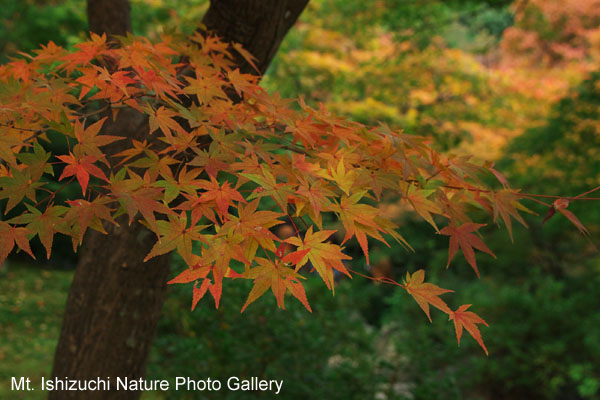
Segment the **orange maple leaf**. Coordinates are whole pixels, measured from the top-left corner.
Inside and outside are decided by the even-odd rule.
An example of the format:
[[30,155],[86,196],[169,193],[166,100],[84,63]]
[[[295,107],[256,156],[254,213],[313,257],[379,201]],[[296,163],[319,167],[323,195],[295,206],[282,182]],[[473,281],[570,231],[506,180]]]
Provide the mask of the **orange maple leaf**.
[[35,257],[30,249],[29,240],[27,239],[27,235],[32,232],[28,229],[23,227],[18,227],[12,226],[0,220],[0,266],[3,263],[8,255],[12,250],[15,244],[22,250],[28,253],[31,257],[35,259]]
[[105,117],[95,123],[85,128],[81,122],[76,121],[74,125],[74,134],[79,143],[75,145],[74,151],[76,155],[80,150],[86,155],[94,156],[108,166],[110,166],[103,153],[98,147],[104,146],[116,141],[124,139],[123,137],[108,135],[97,135],[107,118]]
[[[443,212],[440,206],[434,202],[428,199],[429,195],[435,191],[432,190],[413,190],[406,198],[410,203],[413,207],[416,212],[439,232],[438,228],[431,214],[438,214],[443,215]],[[414,186],[411,186],[412,189]]]
[[156,112],[150,112],[149,124],[150,134],[159,129],[163,132],[166,137],[171,139],[172,137],[171,131],[183,134],[187,133],[173,118],[179,115],[174,110],[166,109],[163,105],[156,110]]
[[215,201],[217,208],[217,212],[223,222],[226,218],[229,207],[234,200],[240,203],[246,203],[246,201],[240,193],[236,189],[232,188],[227,180],[220,186],[217,180],[211,177],[211,181],[199,180],[195,183],[199,187],[206,190],[200,197],[201,202]]
[[450,313],[449,320],[454,320],[454,324],[458,343],[460,346],[460,341],[464,327],[483,349],[488,356],[488,351],[484,343],[479,330],[476,324],[483,324],[488,327],[488,325],[483,319],[476,314],[470,311],[465,311],[472,305],[466,304],[461,306],[455,311]]
[[365,196],[366,191],[361,191],[349,197],[343,196],[339,204],[331,207],[332,210],[338,213],[346,232],[342,244],[344,243],[354,235],[356,238],[366,258],[367,264],[370,264],[368,250],[368,246],[367,235],[379,240],[389,247],[389,245],[379,232],[387,233],[377,224],[376,219],[380,212],[379,210],[366,204],[359,203],[360,199]]
[[253,67],[256,72],[261,73],[255,63],[258,59],[248,51],[242,47],[242,45],[236,42],[232,43],[232,47]]
[[275,264],[270,260],[259,257],[255,258],[259,265],[245,272],[242,276],[248,279],[254,279],[254,285],[249,294],[246,302],[240,311],[242,312],[253,302],[261,296],[270,288],[276,298],[278,307],[285,309],[284,300],[285,293],[289,289],[292,294],[311,312],[312,312],[307,300],[304,288],[300,283],[298,279],[305,279],[292,269],[279,264]]
[[451,310],[443,300],[439,298],[440,295],[446,293],[453,292],[452,290],[444,289],[431,283],[424,283],[425,271],[421,269],[412,274],[412,276],[407,272],[406,278],[404,282],[404,287],[408,293],[412,295],[415,300],[425,313],[430,321],[432,321],[430,316],[429,305],[430,304],[448,314],[452,314]]
[[501,190],[493,194],[494,203],[493,201],[493,213],[494,221],[497,222],[499,216],[503,219],[508,231],[512,242],[513,240],[511,217],[527,228],[527,224],[519,214],[517,209],[520,209],[528,212],[532,212],[519,203],[517,193],[510,190]]
[[336,231],[332,230],[325,230],[312,233],[314,227],[310,226],[307,231],[303,240],[297,237],[290,237],[284,241],[298,247],[297,251],[309,250],[301,260],[297,262],[295,270],[297,271],[310,260],[310,261],[330,290],[333,290],[334,279],[333,272],[333,268],[351,277],[345,266],[343,265],[342,260],[351,258],[343,253],[341,247],[337,245],[323,242]]

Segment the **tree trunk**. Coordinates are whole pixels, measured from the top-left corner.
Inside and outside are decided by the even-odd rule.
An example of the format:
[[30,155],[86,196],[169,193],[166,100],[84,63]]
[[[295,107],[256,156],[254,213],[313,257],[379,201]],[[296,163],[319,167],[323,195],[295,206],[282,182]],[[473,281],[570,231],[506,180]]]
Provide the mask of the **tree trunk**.
[[[239,43],[257,59],[256,64],[261,74],[264,74],[278,49],[284,37],[297,20],[304,8],[308,4],[308,0],[213,0],[202,21],[209,31],[215,32],[218,36],[227,41]],[[242,57],[238,57],[237,61],[240,66],[240,72],[256,74],[254,68],[245,61]]]
[[[128,226],[124,215],[119,221],[120,227],[109,227],[107,236],[91,230],[86,235],[68,297],[62,329],[55,355],[52,377],[59,379],[65,378],[81,380],[110,377],[112,392],[94,391],[51,391],[48,399],[138,399],[141,393],[136,391],[114,391],[117,377],[138,380],[144,377],[146,364],[166,293],[166,283],[169,273],[169,256],[156,257],[145,263],[141,262],[154,244],[155,236],[137,223]],[[261,73],[265,71],[284,37],[309,0],[213,0],[202,23],[222,38],[240,43],[255,56]],[[88,0],[88,17],[91,30],[96,33],[123,35],[131,29],[129,0]],[[133,109],[120,111],[116,121],[105,124],[105,131],[142,140],[148,132],[147,118]],[[241,71],[249,73],[256,73],[245,61],[240,60]],[[106,152],[112,154],[122,150],[118,143]]]

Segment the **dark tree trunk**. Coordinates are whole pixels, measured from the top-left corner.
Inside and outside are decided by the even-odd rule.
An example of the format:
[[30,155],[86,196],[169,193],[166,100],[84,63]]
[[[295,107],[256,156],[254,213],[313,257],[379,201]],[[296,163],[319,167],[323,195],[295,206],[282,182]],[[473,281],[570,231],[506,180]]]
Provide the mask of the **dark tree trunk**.
[[100,35],[104,33],[110,36],[115,35],[125,36],[131,29],[131,22],[130,13],[131,9],[129,0],[87,0],[87,12],[88,24],[91,31]]
[[[138,223],[128,226],[125,219],[120,219],[120,227],[108,227],[108,236],[92,231],[86,233],[74,279],[68,297],[62,329],[56,351],[52,376],[61,379],[67,378],[80,380],[111,377],[112,386],[114,390],[117,377],[135,379],[144,377],[146,364],[166,293],[166,284],[169,274],[169,256],[156,257],[145,263],[141,262],[153,245],[155,237]],[[241,44],[256,56],[261,73],[265,71],[284,37],[306,5],[309,0],[213,0],[202,23],[221,37]],[[90,29],[96,33],[123,35],[131,29],[129,0],[87,0]],[[105,131],[142,140],[148,131],[147,119],[135,110],[121,110],[116,121],[105,124]],[[101,392],[54,391],[49,393],[49,399],[138,399],[141,393],[129,391]],[[249,65],[240,60],[242,72],[255,73]],[[106,152],[114,154],[122,150],[118,144]]]
[[[212,0],[209,8],[202,21],[209,31],[213,31],[220,37],[228,41],[240,43],[247,50],[257,58],[256,64],[261,74],[264,74],[288,31],[292,27],[307,4],[309,0]],[[241,72],[256,74],[256,72],[243,58],[239,57],[238,62]]]

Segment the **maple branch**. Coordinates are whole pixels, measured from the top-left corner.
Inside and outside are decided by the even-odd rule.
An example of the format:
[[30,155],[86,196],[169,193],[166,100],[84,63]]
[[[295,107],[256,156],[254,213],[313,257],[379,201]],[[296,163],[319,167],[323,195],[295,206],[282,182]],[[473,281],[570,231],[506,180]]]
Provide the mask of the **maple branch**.
[[[537,194],[527,193],[514,193],[523,197],[530,197],[528,196],[542,198],[559,199],[563,199],[571,201],[579,201],[588,200],[593,201],[600,200],[600,197],[581,198],[582,195],[580,195],[572,197],[568,196],[548,195]],[[588,192],[590,193],[596,190],[600,189],[600,188],[596,188]]]
[[[590,190],[575,197],[574,199],[579,199],[584,196],[595,191],[600,190],[600,186],[598,186]],[[589,200],[591,198],[585,198]],[[583,200],[585,199],[580,199]]]
[[50,200],[47,205],[46,209],[50,207],[51,201],[55,198],[57,194],[61,191],[77,177],[73,176],[72,176],[60,187],[55,191],[53,192],[51,192],[51,190],[49,195],[43,199],[37,202],[33,207],[36,208],[45,202],[49,200]]
[[299,237],[300,237],[300,233],[298,228],[295,223],[293,218],[286,212],[286,214],[290,221],[295,231],[298,236]]
[[548,207],[551,207],[551,205],[545,202],[539,200],[533,197],[526,197],[525,195],[524,199],[527,199],[538,203]]
[[441,170],[438,169],[435,173],[431,174],[428,178],[425,179],[426,182],[428,182],[436,176],[441,173]]
[[[309,227],[308,225],[300,215],[298,218],[302,223],[306,231]],[[295,204],[289,204],[289,205],[295,213],[297,210]]]
[[346,268],[352,273],[370,280],[376,282],[386,283],[398,286],[404,288],[405,288],[405,285],[401,284],[394,280],[388,277],[380,277],[378,278],[362,274],[350,268]]
[[[584,200],[588,200],[593,201],[600,200],[600,197],[595,197],[581,198],[585,195],[593,192],[597,190],[600,190],[600,186],[583,193],[577,196],[569,196],[547,195],[530,193],[522,192],[513,192],[515,196],[535,201],[539,201],[534,199],[535,197],[540,198],[561,199],[570,200],[568,201],[576,200],[580,201]],[[477,188],[469,185],[469,186],[462,187],[451,185],[439,185],[442,187],[455,190],[467,190],[472,192],[489,193],[494,193],[496,190]],[[403,179],[404,182],[411,183],[420,183],[420,181],[413,179]],[[542,204],[548,205],[547,204],[542,202]]]

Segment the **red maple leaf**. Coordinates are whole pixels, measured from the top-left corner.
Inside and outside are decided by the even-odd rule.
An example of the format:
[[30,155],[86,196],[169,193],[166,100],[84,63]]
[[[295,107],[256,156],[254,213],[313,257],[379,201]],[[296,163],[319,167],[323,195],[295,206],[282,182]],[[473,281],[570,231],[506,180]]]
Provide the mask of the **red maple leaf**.
[[486,224],[465,223],[458,227],[450,226],[444,227],[439,233],[450,236],[450,240],[447,267],[449,266],[459,247],[462,251],[466,259],[479,277],[479,272],[476,264],[476,260],[473,248],[474,248],[492,255],[495,259],[495,256],[491,250],[483,243],[483,241],[473,233]]
[[76,176],[77,179],[82,189],[82,192],[84,196],[88,185],[90,175],[97,177],[107,182],[110,182],[102,170],[94,164],[98,159],[97,157],[90,155],[78,159],[71,153],[69,155],[59,156],[56,157],[67,164],[62,173],[59,179],[59,181],[67,177]]

